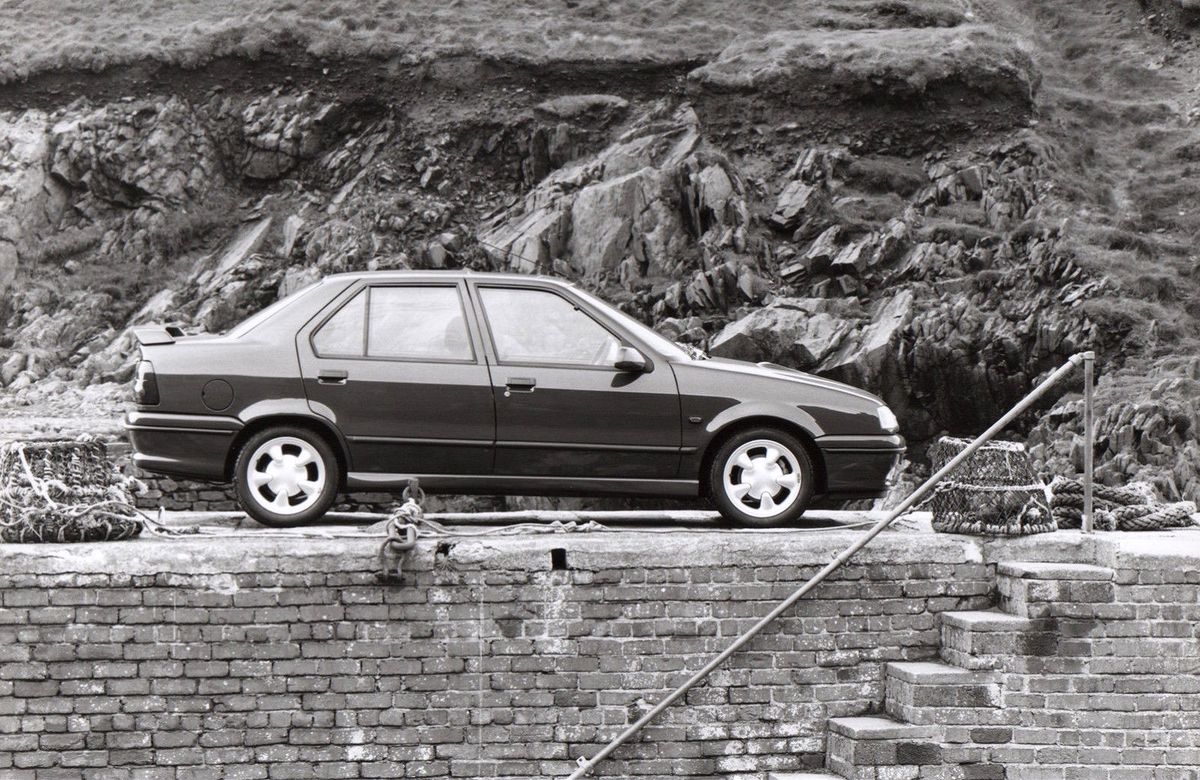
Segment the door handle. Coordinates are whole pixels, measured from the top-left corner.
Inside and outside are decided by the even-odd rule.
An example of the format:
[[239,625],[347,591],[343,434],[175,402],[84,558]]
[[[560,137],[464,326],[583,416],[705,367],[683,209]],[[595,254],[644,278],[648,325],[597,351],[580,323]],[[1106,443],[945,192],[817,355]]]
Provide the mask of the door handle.
[[338,370],[326,369],[318,372],[317,379],[318,383],[323,384],[327,384],[342,385],[346,383],[348,378],[348,372],[345,370]]
[[506,380],[506,397],[515,392],[526,393],[530,393],[534,392],[536,385],[536,379],[529,377],[511,377]]

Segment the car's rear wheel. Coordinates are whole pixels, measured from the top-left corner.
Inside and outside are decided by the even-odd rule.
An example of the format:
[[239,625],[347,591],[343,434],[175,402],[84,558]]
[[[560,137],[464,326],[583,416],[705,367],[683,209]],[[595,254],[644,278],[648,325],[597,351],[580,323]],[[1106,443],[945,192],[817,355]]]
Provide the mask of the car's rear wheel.
[[327,512],[334,502],[340,477],[338,462],[332,448],[321,436],[305,428],[281,425],[252,435],[240,449],[235,466],[235,481],[237,493],[243,509],[258,522],[273,527],[297,526],[317,520]]
[[781,525],[799,518],[805,511],[813,493],[814,480],[812,463],[802,443],[792,434],[769,428],[757,428],[736,433],[721,444],[711,461],[708,477],[710,495],[722,515],[729,521],[744,525],[766,527]]

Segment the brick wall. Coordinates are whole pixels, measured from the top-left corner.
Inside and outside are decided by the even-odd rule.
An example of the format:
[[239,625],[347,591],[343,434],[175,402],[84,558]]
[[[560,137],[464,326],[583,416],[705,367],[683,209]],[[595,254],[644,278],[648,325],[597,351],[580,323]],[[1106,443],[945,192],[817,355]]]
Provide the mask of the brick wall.
[[[81,547],[4,546],[0,550],[0,777],[168,778],[549,777],[569,775],[573,760],[614,734],[827,561],[849,535],[822,533],[820,541],[768,534],[698,533],[681,535],[560,536],[476,542],[422,542],[401,586],[376,581],[374,540],[146,540]],[[895,536],[844,571],[738,657],[603,772],[608,776],[754,776],[764,768],[821,765],[824,752],[824,719],[876,707],[883,693],[882,662],[935,655],[938,636],[936,612],[985,604],[991,586],[986,565],[969,561],[960,543],[940,539],[922,548]],[[564,549],[567,570],[553,569],[553,548]]]
[[[263,537],[126,542],[83,546],[0,546],[0,777],[142,780],[192,778],[566,777],[578,756],[591,754],[846,546],[848,531],[812,535],[696,531],[672,534],[563,535],[467,541],[427,540],[410,557],[403,585],[376,581],[376,540]],[[886,662],[937,658],[943,611],[982,609],[994,604],[996,559],[1098,557],[1103,551],[1062,535],[993,546],[941,535],[887,534],[742,652],[599,772],[603,777],[723,777],[761,780],[766,771],[821,767],[825,762],[827,718],[882,711]],[[1200,760],[1200,695],[1196,694],[1199,554],[1164,567],[1138,562],[1115,566],[1119,634],[1071,628],[1062,653],[1078,656],[1079,642],[1093,641],[1085,676],[1051,661],[1008,683],[1063,715],[1008,732],[1014,767],[1051,764],[1059,773],[1011,772],[1007,778],[1143,777],[1129,774],[1067,774],[1062,767],[1097,749],[1091,765],[1120,765],[1123,751],[1172,761]],[[1086,709],[1098,718],[1085,732],[1072,726],[1068,713]]]

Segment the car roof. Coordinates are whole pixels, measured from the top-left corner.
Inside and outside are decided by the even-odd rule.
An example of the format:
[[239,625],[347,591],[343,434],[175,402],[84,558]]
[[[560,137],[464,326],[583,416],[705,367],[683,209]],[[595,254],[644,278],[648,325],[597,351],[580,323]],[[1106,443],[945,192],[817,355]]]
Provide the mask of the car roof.
[[467,269],[433,270],[411,270],[402,269],[370,271],[348,272],[329,275],[322,280],[323,282],[364,279],[379,280],[404,280],[408,281],[423,280],[471,278],[495,281],[547,282],[563,286],[571,286],[571,282],[563,279],[546,275],[527,274],[506,272],[480,272]]

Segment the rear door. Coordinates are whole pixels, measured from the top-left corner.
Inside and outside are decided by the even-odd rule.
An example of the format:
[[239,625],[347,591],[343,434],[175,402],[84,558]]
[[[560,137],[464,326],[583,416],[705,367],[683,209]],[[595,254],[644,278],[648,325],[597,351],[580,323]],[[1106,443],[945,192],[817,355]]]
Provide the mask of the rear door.
[[487,334],[485,341],[491,363],[497,426],[495,464],[496,475],[646,479],[673,479],[678,473],[681,435],[677,386],[671,367],[661,360],[644,374],[619,371],[612,366],[615,347],[630,344],[625,334],[589,313],[586,303],[557,288],[474,282],[471,289]]
[[490,474],[495,421],[490,379],[472,312],[465,304],[463,282],[434,283],[370,284],[364,282],[350,288],[298,334],[297,343],[305,389],[311,408],[335,421],[345,436],[350,448],[351,472],[399,475],[448,474]]

